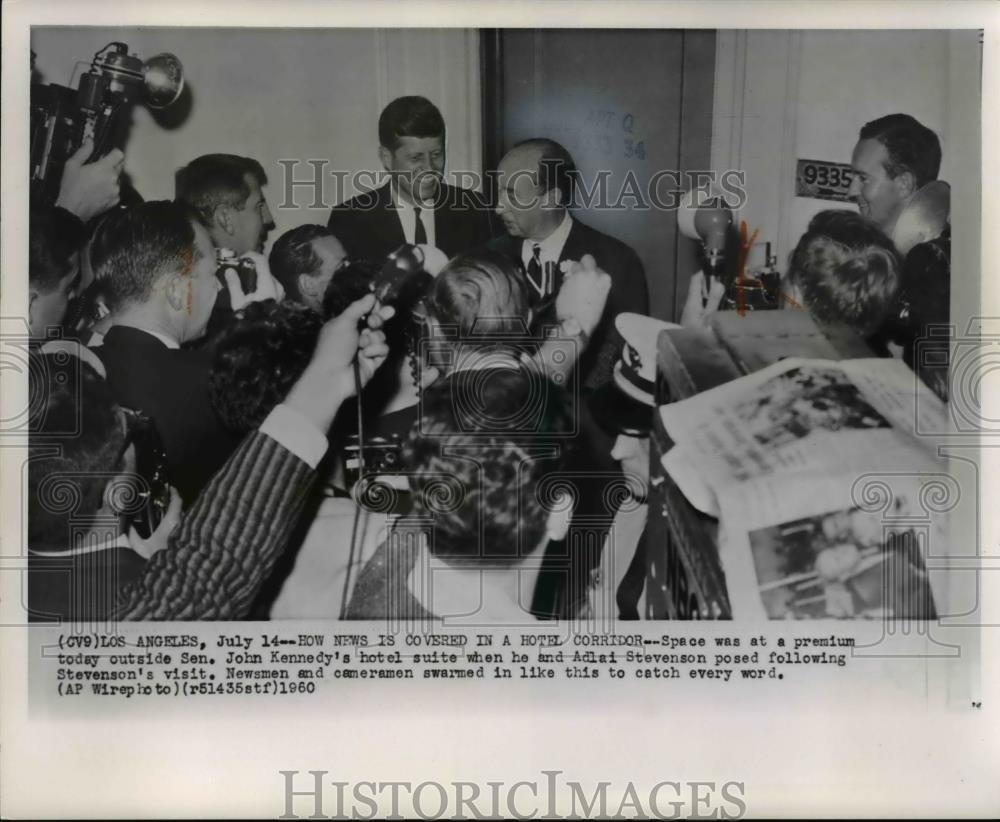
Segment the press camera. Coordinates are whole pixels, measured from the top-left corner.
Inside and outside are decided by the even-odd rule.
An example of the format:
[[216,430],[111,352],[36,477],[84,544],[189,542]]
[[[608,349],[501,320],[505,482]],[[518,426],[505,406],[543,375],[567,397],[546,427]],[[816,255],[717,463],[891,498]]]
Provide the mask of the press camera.
[[176,56],[166,53],[159,54],[144,62],[123,43],[112,42],[96,53],[87,72],[82,74],[77,88],[51,84],[32,84],[30,104],[30,150],[31,196],[34,202],[54,203],[58,197],[65,162],[89,139],[93,140],[93,151],[87,162],[93,162],[116,148],[124,148],[130,126],[132,107],[141,102],[151,109],[163,109],[177,101],[184,89],[183,67]]
[[241,288],[244,294],[251,294],[257,290],[257,274],[256,267],[252,260],[238,257],[233,250],[226,248],[217,248],[216,253],[216,276],[224,289],[227,285],[225,275],[227,270],[235,271],[239,279]]

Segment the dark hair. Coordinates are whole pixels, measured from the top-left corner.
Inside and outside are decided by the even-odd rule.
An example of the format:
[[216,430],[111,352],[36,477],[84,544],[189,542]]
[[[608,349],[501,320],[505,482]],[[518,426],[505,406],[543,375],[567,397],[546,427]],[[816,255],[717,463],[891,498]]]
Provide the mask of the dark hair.
[[197,211],[202,223],[207,226],[211,224],[216,207],[225,204],[241,210],[252,192],[246,181],[247,176],[254,178],[260,186],[264,186],[268,180],[260,163],[255,159],[228,154],[209,154],[197,158],[175,173],[175,199],[185,203]]
[[456,328],[460,342],[475,341],[475,337],[486,335],[527,333],[530,307],[528,288],[523,274],[507,256],[493,251],[483,250],[457,256],[451,260],[435,279],[425,302],[428,314],[442,325]]
[[905,308],[905,316],[901,318],[898,342],[902,343],[904,360],[939,398],[947,402],[949,395],[949,378],[950,342],[953,334],[949,333],[950,311],[950,230],[946,230],[940,237],[914,246],[904,261],[900,302]]
[[[118,408],[106,383],[91,366],[79,359],[63,354],[32,354],[29,371],[29,455],[28,486],[29,509],[28,528],[29,545],[34,547],[53,546],[65,547],[69,536],[68,521],[70,514],[76,519],[91,516],[100,508],[104,491],[112,474],[121,468],[120,458],[125,436]],[[70,512],[61,504],[71,497],[76,503]]]
[[195,243],[194,222],[197,216],[184,205],[168,201],[149,201],[121,211],[102,223],[91,249],[91,263],[96,279],[102,281],[109,307],[114,310],[131,303],[145,303],[152,297],[156,283],[164,276],[177,273],[189,273],[201,257]]
[[939,138],[934,132],[909,115],[899,113],[884,116],[865,124],[860,131],[859,139],[875,139],[886,147],[889,158],[885,165],[886,172],[891,179],[908,170],[914,175],[917,189],[938,178],[942,154]]
[[[540,427],[556,438],[571,431],[571,419],[564,393],[547,378],[535,379],[524,369],[497,368],[456,373],[426,389],[422,395],[419,424],[412,429],[403,453],[416,514],[433,518],[434,530],[429,550],[454,565],[483,563],[515,564],[535,550],[544,533],[552,495],[543,488],[543,479],[562,468],[556,452],[526,437]],[[530,432],[517,422],[530,405],[541,409],[539,414],[531,414]]]
[[89,255],[89,262],[94,278],[88,288],[88,295],[95,299],[103,299],[106,305],[110,299],[108,284],[103,280],[108,274],[107,261],[114,249],[120,227],[124,221],[127,208],[114,208],[96,218],[88,246],[82,252]]
[[374,280],[382,266],[368,260],[347,260],[335,273],[326,287],[322,305],[324,319],[329,320],[340,315],[349,305],[369,293]]
[[445,125],[442,115],[435,105],[422,96],[404,96],[394,100],[385,107],[380,116],[378,126],[378,133],[380,145],[393,152],[398,148],[401,138],[406,137],[428,138],[445,136]]
[[276,240],[269,256],[269,268],[276,279],[281,283],[289,297],[297,301],[301,301],[301,294],[298,284],[298,277],[302,274],[312,275],[320,267],[321,261],[312,244],[316,239],[336,236],[327,227],[316,224],[305,224],[289,230]]
[[298,303],[269,300],[250,304],[235,316],[216,340],[212,367],[209,379],[209,396],[214,409],[226,427],[238,433],[246,433],[258,428],[274,407],[284,400],[293,385],[303,373],[314,352],[322,324],[321,318],[312,310]]
[[577,169],[574,161],[568,150],[556,141],[546,138],[532,138],[517,143],[513,149],[529,147],[540,151],[537,173],[536,185],[542,194],[554,189],[559,191],[564,206],[572,205],[575,192]]
[[900,286],[900,260],[891,240],[873,223],[855,212],[843,210],[827,210],[816,215],[790,257],[789,280],[800,287],[808,309],[819,321],[843,321],[865,336],[877,330],[892,309]]
[[71,270],[71,257],[80,251],[88,238],[82,221],[67,210],[51,206],[35,206],[29,212],[29,284],[41,293],[49,293],[55,290]]

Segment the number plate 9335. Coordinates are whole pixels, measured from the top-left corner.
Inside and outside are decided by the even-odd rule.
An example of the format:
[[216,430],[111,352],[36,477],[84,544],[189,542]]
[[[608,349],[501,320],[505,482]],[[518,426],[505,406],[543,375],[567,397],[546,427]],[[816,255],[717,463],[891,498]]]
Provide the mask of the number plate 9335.
[[844,202],[849,201],[848,191],[852,180],[852,170],[850,165],[798,158],[796,174],[796,196]]

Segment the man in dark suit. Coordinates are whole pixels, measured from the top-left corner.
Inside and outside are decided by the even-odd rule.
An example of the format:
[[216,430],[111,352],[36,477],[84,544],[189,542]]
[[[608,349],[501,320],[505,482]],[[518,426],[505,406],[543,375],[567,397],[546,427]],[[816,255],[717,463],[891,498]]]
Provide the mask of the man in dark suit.
[[618,240],[589,227],[569,214],[576,168],[571,155],[559,144],[549,139],[531,139],[518,144],[506,154],[499,165],[497,212],[508,234],[492,242],[492,246],[524,267],[534,297],[536,314],[545,322],[561,281],[560,263],[567,260],[579,261],[587,253],[594,257],[598,268],[610,274],[612,285],[603,316],[578,364],[578,385],[591,390],[608,382],[623,343],[613,324],[615,315],[626,312],[648,314],[648,289],[642,264],[634,250]]
[[[169,478],[185,502],[189,504],[235,449],[240,439],[225,429],[211,408],[207,389],[212,353],[206,349],[181,348],[182,344],[200,339],[205,333],[220,286],[215,274],[215,253],[209,233],[183,205],[163,201],[144,203],[117,216],[106,230],[101,252],[93,262],[99,278],[105,284],[113,323],[96,351],[105,367],[114,399],[122,406],[143,412],[152,419],[164,443]],[[260,284],[271,281],[263,256],[257,273]]]
[[175,199],[198,212],[202,223],[207,229],[215,247],[230,249],[240,256],[249,251],[262,252],[269,231],[275,227],[272,215],[262,190],[268,181],[262,165],[256,159],[227,154],[211,154],[198,157],[175,174]]
[[869,122],[863,126],[852,154],[852,176],[848,196],[855,200],[862,215],[872,221],[888,236],[892,237],[898,217],[913,194],[928,183],[938,178],[942,155],[940,142],[936,134],[911,116],[904,114],[890,114]]
[[378,189],[360,194],[333,209],[327,226],[343,244],[349,256],[380,262],[404,243],[428,244],[438,247],[449,257],[487,243],[493,234],[491,212],[484,198],[474,191],[447,185],[442,180],[445,164],[445,123],[438,109],[427,99],[417,96],[397,98],[384,109],[379,119],[379,157],[391,180]]
[[[354,303],[323,328],[313,357],[284,399],[244,441],[171,530],[167,518],[142,546],[119,526],[117,507],[137,498],[124,490],[135,482],[136,455],[120,410],[103,380],[87,364],[42,354],[30,370],[32,395],[40,400],[31,407],[28,616],[34,621],[85,620],[100,624],[123,619],[236,619],[245,616],[254,597],[286,543],[327,446],[326,433],[341,403],[355,392],[355,358],[361,386],[369,380],[388,352],[380,327],[385,314],[372,311],[375,300],[372,294]],[[359,334],[359,320],[367,315],[367,329]]]
[[[555,321],[555,299],[563,279],[560,263],[591,255],[611,279],[611,288],[601,316],[576,365],[575,389],[584,398],[611,381],[614,367],[625,343],[614,326],[614,317],[623,312],[648,314],[648,290],[643,267],[636,253],[623,243],[588,226],[569,215],[577,169],[569,152],[555,141],[535,138],[518,144],[499,163],[497,212],[508,233],[490,244],[515,262],[525,273],[533,299],[534,327],[543,327]],[[532,609],[538,615],[567,616],[575,612],[590,572],[599,562],[599,552],[591,547],[602,545],[615,513],[607,504],[615,495],[609,492],[622,481],[621,468],[611,456],[614,439],[587,414],[579,415],[579,446],[568,454],[567,469],[573,476],[578,511],[590,517],[587,538],[577,540],[572,548],[557,542],[550,545],[545,558],[553,570],[542,570]],[[574,519],[574,529],[581,528],[579,518]]]
[[[232,250],[236,255],[256,260],[251,254],[262,254],[268,233],[276,226],[262,189],[267,183],[267,176],[259,161],[252,158],[220,153],[200,156],[175,173],[175,200],[197,212],[201,223],[207,229],[215,248]],[[228,291],[223,289],[217,294],[216,302],[205,337],[212,339],[231,319],[233,309]]]

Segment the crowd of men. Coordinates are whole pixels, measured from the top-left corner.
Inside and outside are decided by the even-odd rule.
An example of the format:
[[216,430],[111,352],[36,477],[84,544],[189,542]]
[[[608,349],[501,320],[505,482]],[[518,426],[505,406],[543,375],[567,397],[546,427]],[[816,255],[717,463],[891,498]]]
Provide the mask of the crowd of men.
[[[641,618],[656,334],[671,324],[651,318],[644,267],[631,247],[585,224],[573,214],[574,159],[553,139],[531,139],[512,147],[499,164],[497,201],[445,184],[445,123],[434,104],[422,97],[401,97],[384,108],[378,126],[380,158],[390,181],[333,209],[327,225],[300,225],[274,240],[268,258],[262,252],[274,223],[264,192],[268,179],[259,161],[227,154],[204,154],[176,172],[174,200],[116,205],[121,152],[84,164],[85,147],[67,163],[57,204],[32,206],[30,230],[31,430],[28,611],[34,620],[199,619],[332,616],[412,619],[475,613],[486,619],[573,617],[600,612],[614,618]],[[845,321],[877,347],[895,344],[940,395],[946,392],[948,366],[922,369],[912,353],[926,324],[947,321],[948,233],[902,257],[889,238],[910,196],[938,174],[942,154],[935,134],[906,115],[889,115],[864,126],[854,151],[852,192],[861,210],[825,211],[814,219],[789,260],[788,281],[817,319]],[[377,436],[403,443],[393,456],[405,505],[381,512],[377,527],[352,494],[347,443]],[[417,247],[420,291],[393,300],[373,294],[402,245]],[[700,281],[694,277],[681,322],[703,324],[719,301],[721,284]],[[220,274],[218,249],[252,263],[256,281],[248,286],[232,268]],[[137,525],[155,504],[158,514],[147,529]]]

